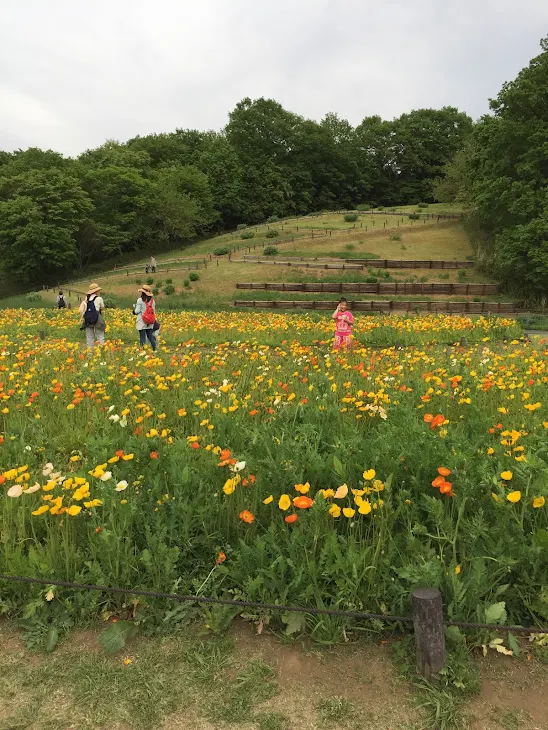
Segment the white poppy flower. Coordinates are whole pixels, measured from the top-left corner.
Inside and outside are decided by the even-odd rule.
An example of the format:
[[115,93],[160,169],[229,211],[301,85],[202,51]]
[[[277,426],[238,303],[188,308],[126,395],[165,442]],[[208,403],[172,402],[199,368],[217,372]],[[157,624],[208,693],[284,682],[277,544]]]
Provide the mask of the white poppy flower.
[[237,462],[233,465],[232,470],[234,472],[238,472],[242,471],[245,467],[247,462],[243,461],[239,461],[241,462]]
[[23,487],[20,485],[16,484],[11,487],[7,492],[7,496],[14,498],[19,497],[20,497],[23,492]]
[[117,483],[117,484],[115,488],[115,491],[119,491],[117,492],[123,491],[128,487],[128,483],[126,480],[122,480]]
[[22,491],[26,494],[31,494],[41,489],[41,485],[39,483],[35,483],[34,485]]
[[42,472],[43,476],[49,476],[52,472],[54,468],[53,464],[49,461],[44,467]]
[[109,481],[112,477],[112,472],[110,471],[106,471],[100,476],[100,480],[105,481],[103,482]]

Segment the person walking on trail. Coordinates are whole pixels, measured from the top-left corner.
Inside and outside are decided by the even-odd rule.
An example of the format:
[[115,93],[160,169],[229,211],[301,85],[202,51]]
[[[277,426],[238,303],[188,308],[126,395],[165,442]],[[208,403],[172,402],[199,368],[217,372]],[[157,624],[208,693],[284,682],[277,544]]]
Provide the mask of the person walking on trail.
[[156,273],[156,260],[154,256],[151,256],[150,263],[151,272],[154,273]]
[[137,291],[139,291],[140,296],[134,308],[134,313],[137,317],[136,324],[136,329],[138,330],[140,339],[140,346],[144,348],[147,338],[153,351],[157,349],[157,340],[155,334],[156,317],[155,312],[155,302],[152,291],[149,286],[145,285]]
[[57,299],[57,305],[58,309],[61,309],[66,308],[67,304],[66,299],[64,295],[62,290],[60,290]]
[[341,298],[332,318],[336,323],[336,328],[334,344],[334,349],[338,351],[342,347],[350,349],[352,345],[351,337],[354,320],[352,313],[348,309],[348,303],[346,298]]
[[104,345],[106,324],[103,315],[105,305],[102,296],[100,296],[101,290],[100,286],[96,283],[92,283],[89,288],[86,297],[80,305],[79,311],[81,316],[81,329],[85,330],[86,334],[87,348],[93,348],[96,342],[100,345]]

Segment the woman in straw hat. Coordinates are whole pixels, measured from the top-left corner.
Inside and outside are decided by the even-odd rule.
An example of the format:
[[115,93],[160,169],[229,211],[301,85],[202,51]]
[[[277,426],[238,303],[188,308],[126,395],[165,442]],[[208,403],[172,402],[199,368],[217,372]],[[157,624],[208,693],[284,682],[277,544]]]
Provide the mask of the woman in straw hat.
[[144,285],[138,290],[140,295],[134,308],[134,313],[137,317],[136,323],[136,327],[139,332],[140,340],[140,346],[144,348],[147,338],[154,352],[157,346],[156,338],[154,334],[155,314],[155,302],[153,297],[153,293],[149,286]]
[[100,345],[104,345],[106,324],[103,315],[105,306],[103,298],[100,296],[101,288],[97,283],[92,283],[89,288],[86,297],[80,305],[79,310],[81,317],[81,329],[84,329],[86,333],[87,348],[93,348],[96,342]]

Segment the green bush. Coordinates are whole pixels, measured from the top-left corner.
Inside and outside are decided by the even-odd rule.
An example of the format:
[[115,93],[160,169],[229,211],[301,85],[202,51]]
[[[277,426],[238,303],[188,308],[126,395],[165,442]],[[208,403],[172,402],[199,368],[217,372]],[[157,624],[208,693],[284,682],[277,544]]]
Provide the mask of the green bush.
[[190,281],[187,279],[186,278],[183,282],[183,286],[186,288],[189,288],[190,286]]
[[377,209],[379,211],[384,211],[385,207],[381,205],[382,206],[378,206]]
[[160,291],[158,287],[156,287],[152,289],[152,292],[154,296],[158,296],[160,292]]
[[116,302],[114,298],[108,296],[104,296],[103,299],[105,307],[106,308],[111,309],[116,307]]
[[408,216],[408,218],[412,220],[416,220],[420,219],[420,215],[417,213],[410,213]]
[[418,203],[417,207],[423,209],[428,208],[429,206],[429,204],[427,203]]
[[171,284],[167,284],[164,289],[164,294],[169,296],[170,295],[174,294],[175,290],[175,287]]
[[265,237],[270,239],[275,238],[276,238],[280,235],[278,229],[271,229],[266,232]]
[[247,231],[241,234],[241,239],[244,240],[248,240],[253,239],[255,234],[254,233],[253,231]]
[[30,302],[41,301],[42,297],[41,293],[36,291],[37,292],[31,292],[26,295],[26,300]]
[[142,284],[142,280],[141,278],[137,278],[136,277],[135,282],[137,285],[141,285]]
[[168,280],[167,278],[165,282],[166,284],[167,285],[174,283],[172,282],[174,281],[170,278],[168,278]]
[[390,240],[395,241],[400,241],[401,239],[401,235],[399,234],[393,234],[390,236]]
[[266,224],[276,223],[280,221],[280,219],[278,216],[274,215],[268,218],[266,222],[268,223]]
[[344,217],[345,222],[356,222],[358,218],[358,215],[356,214],[345,214]]
[[244,223],[237,225],[236,230],[243,230],[247,228],[248,227],[247,224],[242,224]]
[[223,246],[215,249],[214,250],[214,255],[217,256],[221,256],[226,255],[230,253],[230,249],[229,246]]
[[462,282],[462,281],[466,280],[467,276],[467,274],[466,270],[462,269],[458,271],[458,280]]
[[356,206],[356,209],[359,211],[369,211],[371,208],[372,207],[368,204],[363,203]]
[[190,273],[189,276],[190,281],[194,282],[199,280],[199,274],[196,272],[194,271]]
[[161,289],[163,285],[163,280],[157,280],[156,283],[156,287],[159,289]]
[[146,282],[149,286],[153,284],[154,283],[154,279],[152,277],[148,277],[146,281]]
[[274,256],[278,254],[278,249],[276,246],[270,245],[266,247],[265,247],[262,253],[266,256]]
[[368,283],[377,283],[378,281],[377,277],[373,276],[369,276],[365,278],[365,282]]

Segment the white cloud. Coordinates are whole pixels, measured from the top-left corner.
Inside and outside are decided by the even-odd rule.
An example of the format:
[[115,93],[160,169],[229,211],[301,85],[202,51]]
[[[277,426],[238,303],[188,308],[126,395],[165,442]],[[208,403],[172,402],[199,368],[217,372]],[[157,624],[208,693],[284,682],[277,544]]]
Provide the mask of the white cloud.
[[265,0],[84,0],[4,0],[0,36],[0,64],[3,70],[0,91],[0,148],[7,149],[35,145],[74,154],[112,138],[126,139],[137,134],[166,131],[181,127],[221,129],[229,112],[242,97],[271,96],[296,113],[318,119],[331,110],[357,124],[366,115],[378,114],[389,119],[413,108],[455,105],[476,117],[487,110],[487,98],[496,96],[503,82],[510,79],[539,51],[539,41],[548,24],[548,3],[537,0],[388,0],[279,0],[275,3]]

